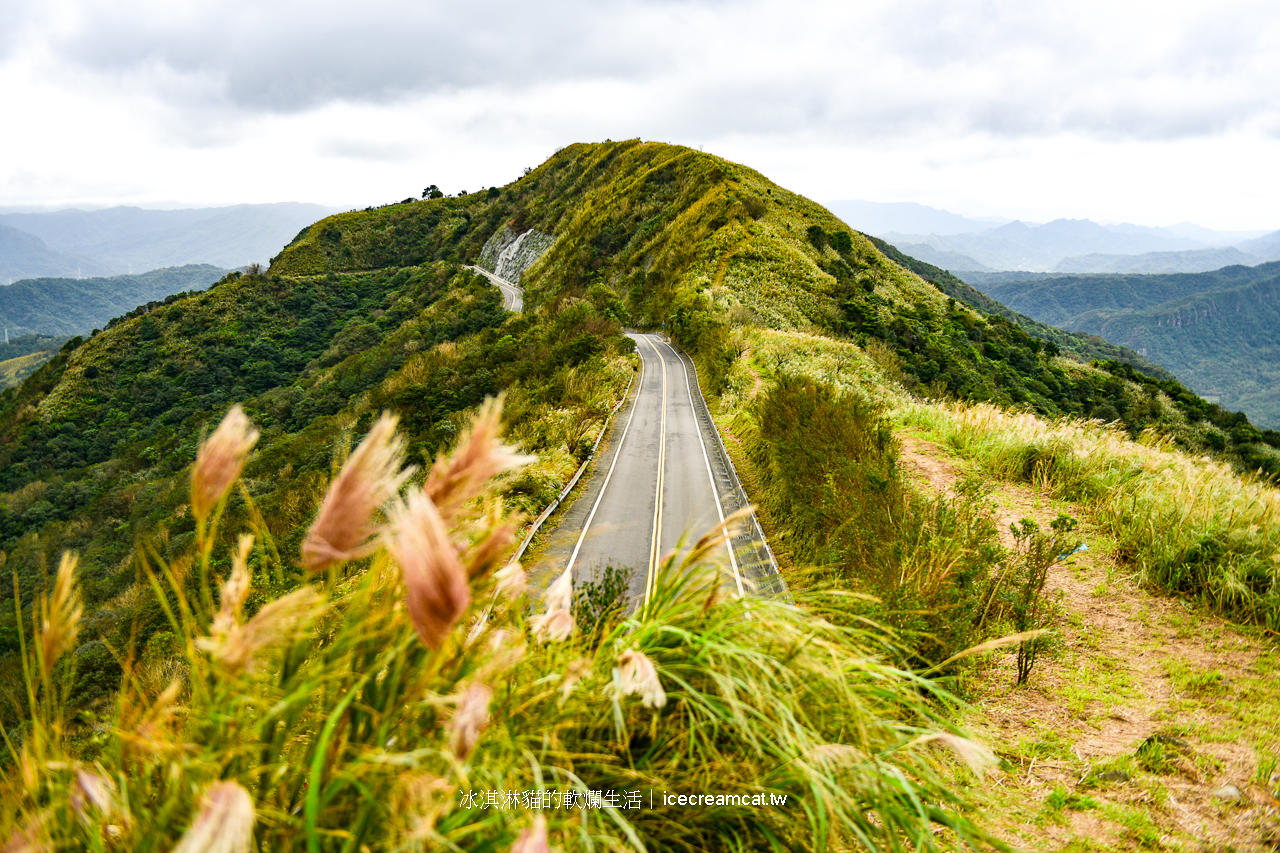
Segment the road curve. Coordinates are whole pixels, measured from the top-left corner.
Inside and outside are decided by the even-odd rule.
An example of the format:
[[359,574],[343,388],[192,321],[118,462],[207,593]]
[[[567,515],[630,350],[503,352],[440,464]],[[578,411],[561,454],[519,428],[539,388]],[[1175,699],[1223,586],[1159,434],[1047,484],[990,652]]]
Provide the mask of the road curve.
[[467,266],[466,268],[485,276],[501,290],[503,296],[504,306],[507,310],[518,313],[523,310],[523,292],[520,287],[478,266]]
[[[642,358],[642,368],[631,399],[615,419],[607,451],[600,454],[583,493],[548,536],[548,543],[535,575],[571,569],[576,582],[597,578],[607,564],[633,569],[629,596],[637,604],[646,601],[663,557],[673,550],[687,551],[692,542],[746,502],[740,485],[709,419],[691,361],[659,334],[628,333]],[[739,595],[754,590],[781,592],[783,586],[756,526],[734,540],[732,551],[721,552],[732,572],[731,584]]]

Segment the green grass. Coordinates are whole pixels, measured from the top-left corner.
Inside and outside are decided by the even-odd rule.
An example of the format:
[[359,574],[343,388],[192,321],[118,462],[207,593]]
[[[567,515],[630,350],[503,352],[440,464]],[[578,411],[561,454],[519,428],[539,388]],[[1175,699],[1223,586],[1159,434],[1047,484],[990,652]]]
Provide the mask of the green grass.
[[1135,688],[1130,675],[1123,664],[1106,655],[1096,654],[1071,655],[1066,664],[1073,676],[1058,689],[1071,711],[1082,718],[1099,713],[1105,713],[1135,695]]
[[[861,849],[931,851],[991,843],[959,793],[957,764],[943,744],[977,761],[982,751],[949,730],[949,696],[888,662],[889,638],[875,625],[847,619],[848,598],[832,590],[801,597],[796,605],[725,597],[720,567],[695,562],[665,565],[646,611],[559,643],[542,635],[530,613],[545,606],[519,592],[495,594],[494,556],[514,533],[510,520],[467,472],[499,451],[479,426],[421,487],[406,487],[450,521],[452,532],[424,551],[394,545],[421,523],[419,515],[391,513],[391,530],[371,557],[329,567],[286,596],[274,591],[287,556],[275,552],[282,532],[252,523],[253,539],[242,539],[229,580],[221,581],[212,560],[220,511],[201,519],[197,563],[166,562],[149,549],[147,594],[164,613],[170,629],[141,648],[121,649],[126,677],[104,728],[76,720],[67,701],[76,676],[75,634],[82,626],[72,574],[66,569],[25,635],[29,722],[6,733],[14,773],[0,786],[0,834],[24,830],[52,848],[167,850],[212,819],[227,837],[245,832],[253,813],[251,850],[400,850],[408,845],[504,851],[526,830],[565,850]],[[655,791],[785,797],[787,806],[754,807],[731,802],[701,807],[538,811],[520,803],[488,811],[464,806],[470,791],[572,792]],[[628,667],[642,654],[660,688],[661,700],[633,695]],[[367,521],[321,512],[310,533]],[[369,476],[354,453],[341,477]],[[455,571],[469,591],[444,594]],[[419,560],[443,573],[423,584]],[[208,797],[240,804],[218,815]]]
[[1216,670],[1207,670],[1194,667],[1184,661],[1173,659],[1166,659],[1163,663],[1166,672],[1179,692],[1199,698],[1218,697],[1228,694],[1230,689],[1222,673]]
[[1068,420],[1044,421],[1028,414],[1011,414],[989,406],[916,404],[906,410],[904,420],[928,430],[933,437],[992,477],[1030,483],[1062,499],[1080,501],[1091,509],[1091,521],[1115,539],[1121,560],[1134,566],[1145,582],[1204,601],[1229,617],[1280,629],[1280,491],[1268,484],[1235,472],[1227,464],[1180,454],[1156,434],[1145,434],[1141,442],[1132,442],[1112,428],[1093,422]]
[[1068,791],[1063,786],[1055,786],[1046,798],[1045,804],[1048,809],[1055,812],[1061,812],[1065,810],[1080,811],[1091,811],[1101,808],[1100,803],[1090,796]]
[[1048,730],[1041,733],[1033,739],[1029,738],[1023,738],[1015,748],[1015,753],[1020,756],[1026,758],[1075,761],[1076,757],[1072,749],[1073,741],[1059,731]]

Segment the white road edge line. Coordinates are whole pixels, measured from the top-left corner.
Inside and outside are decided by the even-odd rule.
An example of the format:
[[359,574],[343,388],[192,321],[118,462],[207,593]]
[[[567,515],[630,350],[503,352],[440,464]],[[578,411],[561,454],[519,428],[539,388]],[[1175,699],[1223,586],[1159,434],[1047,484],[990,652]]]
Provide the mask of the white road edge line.
[[[725,518],[718,490],[710,463],[704,435],[701,426],[697,426],[697,432],[702,450],[713,498],[716,505],[717,512],[724,536],[724,540],[732,568],[737,589],[740,597],[745,597],[745,589],[734,552],[733,545],[727,530],[723,529]],[[687,388],[691,410],[696,426],[698,423],[697,412],[692,399],[692,383],[688,382],[688,374],[689,368],[674,350],[669,343],[664,342],[665,346],[672,350],[672,355],[685,367]]]
[[468,265],[467,268],[479,273],[488,278],[492,284],[496,285],[504,295],[511,297],[512,306],[508,309],[515,313],[521,313],[523,305],[522,289],[477,265]]
[[566,571],[571,571],[598,508],[605,494],[614,469],[620,456],[636,412],[639,407],[639,399],[643,382],[645,366],[642,358],[641,374],[636,385],[636,399],[626,425],[622,434],[598,496],[587,518],[567,564]]

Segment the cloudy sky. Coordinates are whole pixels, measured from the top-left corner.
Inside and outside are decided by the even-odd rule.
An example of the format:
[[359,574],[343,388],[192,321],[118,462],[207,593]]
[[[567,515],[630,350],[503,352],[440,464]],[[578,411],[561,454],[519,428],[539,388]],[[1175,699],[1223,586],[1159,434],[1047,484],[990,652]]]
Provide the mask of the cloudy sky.
[[0,14],[0,207],[176,203],[194,205],[292,200],[360,207],[415,195],[431,182],[448,192],[504,184],[569,142],[638,137],[691,145],[751,165],[785,186],[819,200],[915,201],[971,215],[1003,215],[1039,221],[1064,216],[1165,226],[1184,220],[1222,229],[1280,229],[1280,3],[1217,2],[853,0],[805,3],[792,0],[453,0],[359,0],[4,0]]

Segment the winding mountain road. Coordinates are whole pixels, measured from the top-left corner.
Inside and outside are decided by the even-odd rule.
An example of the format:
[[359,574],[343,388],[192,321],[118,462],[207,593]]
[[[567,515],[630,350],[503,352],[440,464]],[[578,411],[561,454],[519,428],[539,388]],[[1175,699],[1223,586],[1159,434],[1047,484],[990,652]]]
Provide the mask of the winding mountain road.
[[[579,497],[546,535],[548,542],[534,574],[553,576],[569,568],[576,583],[599,578],[607,565],[632,569],[629,598],[639,606],[649,600],[659,567],[670,552],[687,553],[698,538],[748,503],[747,498],[702,397],[693,361],[660,334],[627,332],[635,342],[643,364],[629,401],[616,417]],[[730,565],[732,588],[738,593],[786,594],[786,589],[756,518],[752,515],[742,531],[720,552]],[[516,285],[478,266],[471,267],[501,289],[506,309],[518,312],[523,308],[523,291]]]
[[[616,417],[607,449],[598,456],[587,487],[549,535],[540,565],[544,571],[572,570],[575,582],[598,578],[607,564],[633,569],[628,597],[640,604],[648,601],[662,560],[670,552],[686,553],[697,539],[746,503],[745,495],[722,446],[697,385],[696,372],[690,359],[659,334],[629,333],[642,359],[642,368],[628,405]],[[754,517],[723,554],[730,566],[732,586],[739,595],[750,592],[777,593],[785,589]]]
[[467,268],[486,277],[499,288],[502,294],[505,308],[510,311],[518,313],[523,310],[523,293],[522,288],[510,282],[479,266],[467,266]]

